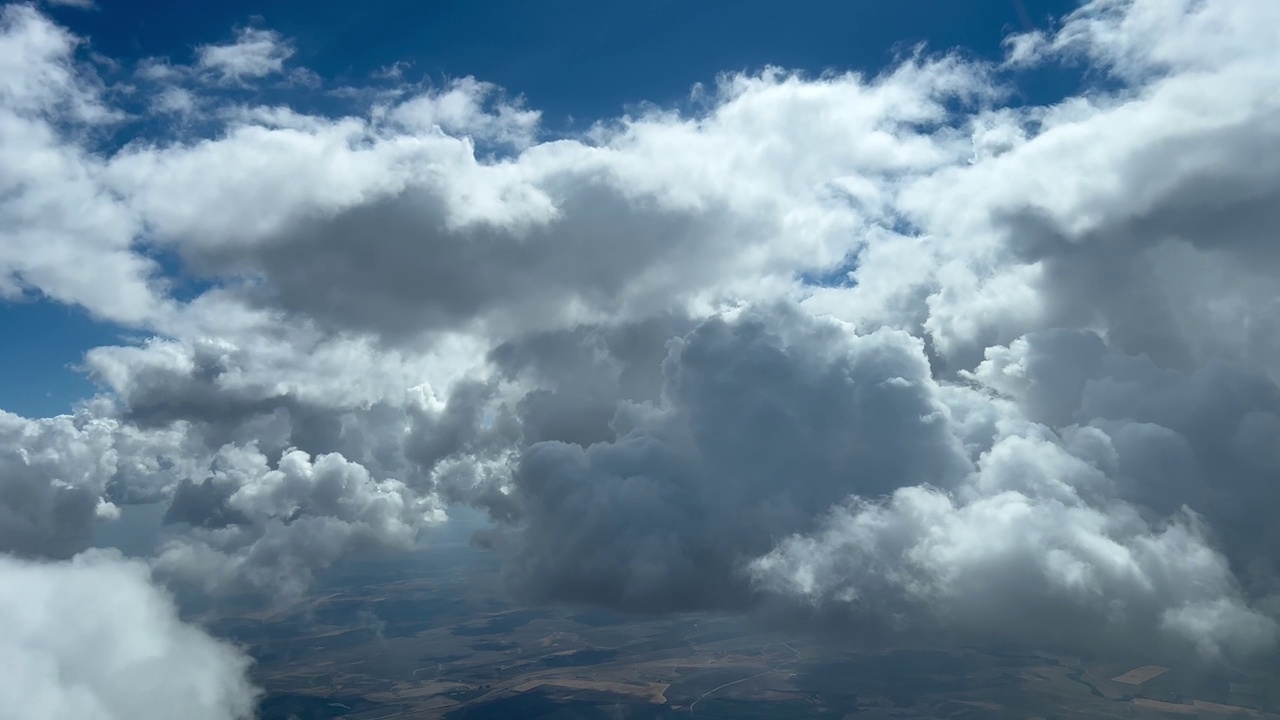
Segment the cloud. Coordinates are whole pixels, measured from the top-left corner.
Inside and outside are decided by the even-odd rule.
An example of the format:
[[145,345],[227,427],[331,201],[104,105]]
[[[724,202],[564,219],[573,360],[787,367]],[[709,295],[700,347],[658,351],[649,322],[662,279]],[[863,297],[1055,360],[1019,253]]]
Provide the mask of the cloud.
[[[1184,653],[1232,661],[1274,651],[1280,614],[1275,484],[1280,355],[1274,242],[1279,167],[1276,10],[1270,3],[1095,0],[1046,31],[1011,36],[1001,63],[921,50],[876,74],[727,73],[680,108],[648,107],[552,138],[536,109],[479,78],[423,87],[389,75],[366,87],[288,86],[350,103],[340,113],[316,114],[307,98],[256,95],[291,70],[292,42],[267,29],[240,30],[235,44],[201,46],[194,68],[164,57],[140,64],[130,78],[157,93],[132,111],[182,118],[122,147],[100,148],[93,132],[131,121],[116,91],[76,56],[81,41],[29,6],[6,6],[0,32],[0,293],[41,294],[138,331],[140,338],[89,351],[83,364],[103,394],[63,419],[2,418],[0,511],[13,515],[3,549],[32,557],[69,557],[118,503],[166,500],[169,520],[155,565],[167,579],[195,576],[211,589],[281,587],[296,593],[339,556],[367,546],[409,551],[452,502],[485,507],[500,525],[488,538],[513,586],[547,597],[647,610],[769,608],[831,628],[979,641]],[[1060,101],[1027,106],[1016,91],[1029,69],[1083,64],[1090,69]]]
[[35,558],[67,558],[88,547],[96,523],[114,520],[118,511],[115,503],[154,498],[184,474],[193,471],[198,461],[198,447],[189,443],[179,427],[147,431],[120,422],[100,405],[88,404],[75,414],[31,421],[0,410],[0,518],[0,552]]
[[281,597],[296,597],[309,587],[313,571],[322,569],[348,554],[369,547],[412,549],[422,529],[445,520],[443,508],[430,495],[415,495],[401,481],[373,479],[365,468],[335,453],[313,458],[299,450],[289,449],[273,465],[254,447],[225,447],[215,458],[211,475],[199,484],[187,480],[177,488],[165,521],[190,524],[190,531],[167,541],[153,563],[160,571],[199,583],[210,593],[218,594],[246,588]]
[[107,480],[114,472],[110,438],[101,424],[93,423],[86,427],[77,427],[68,417],[45,421],[29,421],[5,412],[0,418],[3,425],[3,500],[0,504],[0,550],[25,556],[68,557],[87,547],[94,524],[99,515],[109,511],[102,499]]
[[[933,379],[920,340],[891,329],[860,336],[844,326],[783,310],[706,321],[677,344],[665,364],[661,402],[620,406],[612,423],[619,437],[584,447],[548,440],[525,450],[514,478],[520,520],[491,539],[519,586],[559,599],[603,603],[633,610],[737,609],[770,602],[776,592],[812,604],[827,620],[883,633],[949,634],[969,642],[995,640],[1073,649],[1137,647],[1173,654],[1196,650],[1207,657],[1269,650],[1280,636],[1280,627],[1232,572],[1261,560],[1275,571],[1273,545],[1256,539],[1276,532],[1269,495],[1217,505],[1201,501],[1226,463],[1246,461],[1216,447],[1204,448],[1203,472],[1189,471],[1184,488],[1131,474],[1148,466],[1153,448],[1131,443],[1131,433],[1177,432],[1138,418],[1051,407],[1053,400],[1077,408],[1069,389],[1085,390],[1092,366],[1058,337],[1031,336],[992,356],[973,377],[1014,396],[1015,402]],[[1256,417],[1257,394],[1187,393],[1194,381],[1166,377],[1168,393],[1185,394],[1178,415],[1221,426],[1226,417]],[[1135,371],[1161,375],[1146,359],[1112,355],[1097,383],[1116,382]],[[1238,419],[1222,427],[1229,440],[1247,423],[1254,449],[1264,447],[1280,423]],[[1241,499],[1268,486],[1263,478],[1241,477],[1219,497]],[[1106,353],[1097,336],[1076,335],[1065,341]],[[1140,407],[1099,386],[1098,395],[1129,409]],[[1212,537],[1217,522],[1242,528],[1237,536]],[[1150,388],[1132,388],[1131,397],[1153,397]],[[1186,510],[1179,502],[1194,502],[1206,516]],[[1223,410],[1201,407],[1205,397]],[[1069,422],[1080,415],[1094,424]]]
[[57,7],[68,7],[87,10],[93,10],[99,8],[94,0],[43,0],[46,5]]
[[890,330],[859,337],[846,328],[786,312],[779,318],[707,321],[681,340],[664,365],[665,384],[661,403],[623,406],[611,422],[619,438],[585,447],[557,441],[537,442],[524,452],[514,476],[514,492],[522,510],[519,529],[499,539],[518,581],[554,597],[607,603],[642,611],[742,606],[748,593],[740,566],[770,549],[775,539],[810,528],[827,509],[853,493],[881,494],[899,485],[962,478],[968,463],[962,448],[936,416],[943,412],[918,340]]
[[1105,464],[1118,482],[1121,496],[1159,513],[1177,513],[1183,504],[1196,509],[1242,579],[1256,584],[1273,583],[1280,568],[1280,524],[1256,509],[1280,501],[1280,488],[1267,479],[1276,467],[1275,441],[1280,440],[1280,388],[1267,376],[1225,363],[1212,363],[1188,373],[1155,365],[1148,356],[1131,356],[1111,350],[1093,333],[1058,330],[1031,334],[1004,348],[988,348],[986,360],[973,372],[973,377],[1018,399],[1032,419],[1065,428],[1086,428],[1104,433],[1110,439]]
[[[541,114],[535,110],[523,109],[520,101],[510,102],[501,97],[501,90],[496,86],[468,77],[451,82],[447,89],[419,94],[380,110],[388,120],[411,132],[438,131],[449,134],[465,134],[482,141],[506,143],[521,148],[534,144]],[[395,79],[402,70],[397,64],[389,77]]]
[[[899,252],[867,253],[858,277],[882,276],[867,292],[848,293],[867,305],[836,310],[843,318],[884,316],[877,306],[927,307],[928,317],[916,319],[956,368],[980,362],[983,349],[1041,327],[1099,328],[1117,347],[1186,369],[1220,356],[1257,366],[1275,363],[1269,289],[1276,259],[1265,239],[1273,220],[1277,177],[1271,165],[1257,161],[1276,152],[1275,122],[1280,100],[1268,75],[1277,57],[1269,28],[1274,9],[1255,2],[1219,8],[1210,3],[1090,3],[1069,18],[1053,43],[1113,70],[1123,84],[1113,92],[1073,97],[1051,107],[1021,109],[982,118],[984,138],[999,127],[1011,145],[983,161],[948,167],[903,189],[898,206],[921,234],[916,252],[935,253],[932,262],[902,262]],[[1197,302],[1212,294],[1215,303]]]
[[[1251,653],[1270,652],[1280,635],[1276,619],[1248,603],[1223,556],[1215,552],[1193,516],[1177,517],[1156,527],[1143,522],[1132,508],[1092,506],[1070,497],[1037,497],[1025,490],[1026,485],[1062,483],[1063,479],[1024,474],[1016,480],[1024,489],[1003,491],[960,504],[945,493],[921,487],[903,487],[882,503],[857,502],[833,512],[820,532],[790,538],[751,564],[754,577],[765,587],[798,596],[848,622],[921,634],[925,631],[971,643],[1005,642],[1049,649],[1125,652],[1141,646],[1150,656],[1187,657],[1188,649],[1212,660],[1228,654],[1248,660]],[[1014,441],[994,447],[974,483],[1007,482],[1006,478],[984,476],[1052,467],[1055,461],[1087,473],[1095,470],[1042,445]]]
[[[90,361],[105,382],[117,382],[115,399],[89,402],[72,415],[35,420],[0,413],[0,518],[0,551],[36,558],[66,558],[86,548],[100,522],[115,522],[119,504],[163,501],[169,504],[157,567],[166,577],[193,581],[215,593],[251,589],[273,596],[303,592],[315,572],[352,552],[374,548],[407,550],[415,547],[419,532],[446,518],[436,491],[445,471],[456,477],[479,457],[495,453],[473,414],[450,419],[462,406],[463,392],[453,392],[448,404],[401,388],[398,404],[382,399],[365,406],[366,393],[348,399],[283,391],[245,377],[228,346],[199,346],[191,358],[173,344],[157,343],[127,350],[129,374],[122,374],[110,354]],[[431,447],[431,462],[425,464],[424,447]],[[443,431],[450,422],[457,427],[450,436]],[[432,437],[414,441],[426,430]]]
[[97,174],[102,165],[74,139],[80,132],[115,122],[122,114],[104,102],[101,82],[74,58],[80,40],[28,5],[7,4],[0,9],[0,109],[0,267],[0,298],[13,299],[37,292],[57,301],[83,306],[96,317],[132,324],[141,322],[166,303],[150,286],[157,264],[131,250],[140,228],[137,216],[124,204],[104,193]]
[[583,325],[567,330],[531,333],[499,344],[490,351],[489,358],[499,376],[522,390],[515,406],[520,439],[525,446],[549,439],[586,446],[600,441],[616,439],[617,433],[612,423],[619,400],[634,402],[658,401],[662,386],[662,362],[668,354],[670,342],[692,330],[697,322],[683,315],[665,315],[630,323]]
[[[945,118],[944,103],[981,92],[982,84],[964,66],[948,58],[914,62],[872,83],[852,74],[810,81],[774,69],[756,78],[725,78],[706,117],[681,117],[658,111],[598,126],[588,137],[530,144],[536,117],[506,102],[489,103],[492,87],[471,80],[396,98],[364,114],[329,119],[262,107],[238,113],[223,137],[196,142],[127,148],[111,160],[110,184],[147,218],[154,242],[178,254],[193,271],[238,289],[248,302],[285,311],[329,330],[375,334],[395,342],[443,330],[503,334],[624,318],[634,319],[722,301],[725,296],[770,296],[790,286],[797,271],[841,262],[855,244],[853,233],[868,219],[829,184],[846,173],[880,177],[921,172],[946,162],[954,147],[936,147],[919,126]],[[517,143],[515,155],[486,156],[477,143],[504,140]],[[784,177],[776,169],[807,157]],[[758,134],[776,139],[762,147],[752,139]],[[242,213],[218,213],[227,206],[241,207]]]
[[0,656],[5,659],[0,695],[8,714],[49,719],[156,720],[178,716],[202,720],[246,720],[254,716],[258,692],[246,677],[251,660],[241,651],[180,620],[171,598],[152,583],[145,563],[123,559],[116,553],[94,551],[64,562],[31,563],[0,555]]
[[277,32],[263,29],[244,28],[237,31],[234,44],[204,45],[196,48],[196,69],[216,76],[221,82],[236,83],[282,73],[286,62],[295,52],[291,45]]

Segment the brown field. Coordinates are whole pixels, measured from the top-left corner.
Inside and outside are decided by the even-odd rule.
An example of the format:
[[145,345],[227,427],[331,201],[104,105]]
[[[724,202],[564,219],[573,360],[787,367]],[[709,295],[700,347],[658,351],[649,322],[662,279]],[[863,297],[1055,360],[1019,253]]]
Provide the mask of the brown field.
[[960,700],[956,700],[955,703],[962,705],[994,711],[1003,709],[1001,705],[997,703],[981,701]]
[[1222,704],[1199,700],[1193,700],[1192,704],[1198,709],[1213,713],[1222,714],[1228,714],[1244,712],[1252,716],[1259,716],[1256,711],[1238,706]]
[[1135,706],[1158,711],[1170,713],[1203,716],[1207,714],[1220,715],[1227,715],[1243,712],[1252,717],[1262,717],[1257,711],[1251,709],[1199,700],[1194,700],[1189,703],[1175,703],[1143,698],[1132,700]]
[[[259,660],[253,676],[268,691],[261,720],[340,716],[342,720],[409,720],[413,718],[463,718],[472,709],[490,713],[478,717],[636,717],[674,719],[688,716],[691,704],[698,700],[697,715],[718,718],[777,708],[776,717],[954,718],[1043,717],[1106,720],[1165,713],[1226,719],[1234,713],[1280,720],[1268,692],[1275,677],[1254,673],[1227,677],[1234,694],[1200,683],[1180,667],[1142,689],[1146,699],[1132,701],[1133,688],[1167,672],[1160,666],[1139,666],[1110,681],[1105,679],[1141,660],[1086,663],[1048,653],[1001,655],[966,649],[856,648],[847,643],[760,630],[751,618],[698,614],[683,616],[626,616],[580,607],[525,606],[470,589],[465,575],[432,567],[419,578],[382,583],[358,576],[340,592],[323,592],[284,609],[210,617],[226,635],[248,647]],[[1239,704],[1243,707],[1182,699],[1195,697]]]
[[1179,714],[1197,714],[1197,710],[1195,706],[1188,704],[1173,703],[1145,698],[1139,698],[1132,701],[1135,706],[1158,711]]
[[1115,682],[1132,685],[1140,685],[1167,672],[1168,668],[1160,666],[1148,665],[1136,668],[1111,679]]
[[577,690],[597,691],[619,695],[640,697],[656,704],[666,704],[664,693],[670,687],[669,683],[651,683],[644,685],[635,685],[621,682],[558,678],[547,678],[527,681],[512,688],[514,692],[521,693],[543,687],[554,687]]

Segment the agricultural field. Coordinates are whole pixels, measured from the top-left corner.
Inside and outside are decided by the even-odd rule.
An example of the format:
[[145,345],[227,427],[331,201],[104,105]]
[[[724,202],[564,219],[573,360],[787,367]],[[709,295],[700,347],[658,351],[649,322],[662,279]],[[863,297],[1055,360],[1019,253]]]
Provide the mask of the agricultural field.
[[938,718],[1280,718],[1264,677],[1204,676],[1193,669],[1059,656],[1043,652],[908,648],[863,650],[805,635],[761,631],[750,619],[701,615],[637,617],[596,609],[515,604],[497,591],[495,571],[485,554],[458,543],[437,548],[412,567],[389,568],[367,563],[355,564],[311,597],[285,607],[204,618],[216,632],[246,645],[257,659],[257,679],[268,691],[261,705],[262,720],[437,718],[459,720],[514,718]]

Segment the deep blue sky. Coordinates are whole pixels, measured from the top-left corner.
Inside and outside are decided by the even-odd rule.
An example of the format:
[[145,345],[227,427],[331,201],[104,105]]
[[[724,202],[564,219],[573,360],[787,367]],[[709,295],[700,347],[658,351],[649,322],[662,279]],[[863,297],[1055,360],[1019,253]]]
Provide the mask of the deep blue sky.
[[229,39],[233,26],[253,25],[275,29],[297,41],[298,61],[326,77],[357,79],[400,60],[412,63],[409,77],[475,76],[523,94],[555,122],[567,115],[590,119],[615,114],[626,104],[644,100],[664,102],[683,96],[694,82],[711,80],[719,71],[757,69],[767,64],[818,71],[826,68],[876,70],[891,58],[895,47],[925,41],[933,48],[964,47],[980,55],[997,56],[1002,38],[1029,23],[1044,26],[1049,15],[1059,16],[1078,4],[1072,0],[800,0],[644,0],[614,3],[595,0],[376,0],[372,2],[328,2],[313,0],[203,0],[199,2],[155,2],[151,0],[100,0],[98,13],[63,9],[56,14],[76,30],[91,37],[95,49],[115,59],[159,55],[185,59],[198,44]]
[[[293,61],[329,78],[357,84],[378,68],[400,61],[410,63],[405,78],[434,80],[471,75],[525,96],[530,107],[542,110],[549,127],[585,126],[642,100],[669,104],[685,97],[693,83],[711,81],[721,71],[754,70],[770,64],[816,72],[828,69],[876,72],[899,51],[922,41],[935,49],[958,47],[979,56],[998,57],[1003,37],[1030,24],[1043,27],[1078,4],[1073,0],[897,0],[645,0],[617,3],[594,0],[384,0],[328,3],[323,0],[204,0],[185,2],[146,0],[99,0],[99,9],[50,8],[53,17],[89,39],[93,50],[120,61],[163,55],[187,63],[197,45],[230,41],[235,27],[251,26],[275,29],[293,40],[299,50]],[[35,417],[64,411],[77,399],[92,392],[92,385],[67,367],[78,362],[87,348],[113,340],[120,331],[94,324],[82,313],[43,302],[0,304],[0,408]],[[1062,94],[1064,78],[1044,76],[1019,84],[1029,100],[1040,102]]]

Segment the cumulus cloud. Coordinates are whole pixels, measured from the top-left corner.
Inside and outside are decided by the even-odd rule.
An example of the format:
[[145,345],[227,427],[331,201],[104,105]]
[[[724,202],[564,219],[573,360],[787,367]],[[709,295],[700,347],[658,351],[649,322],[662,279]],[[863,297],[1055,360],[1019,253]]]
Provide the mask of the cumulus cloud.
[[[502,556],[512,586],[538,595],[644,610],[775,607],[860,630],[1084,648],[1154,648],[1233,660],[1276,650],[1278,530],[1274,517],[1280,415],[1277,253],[1280,12],[1272,2],[1093,0],[1047,31],[1011,36],[1001,63],[921,50],[876,74],[764,72],[722,76],[684,109],[649,107],[549,140],[537,110],[478,78],[427,88],[389,75],[370,88],[329,88],[352,105],[330,116],[229,95],[276,81],[294,54],[292,42],[266,29],[241,30],[234,44],[201,46],[194,68],[155,58],[133,74],[163,90],[146,110],[202,120],[110,151],[91,146],[88,131],[126,121],[100,77],[77,57],[80,40],[29,6],[5,6],[0,38],[0,288],[7,298],[37,292],[139,330],[146,340],[91,350],[84,365],[104,394],[70,417],[36,420],[3,416],[1,513],[30,520],[3,525],[4,550],[31,556],[71,556],[118,502],[165,499],[169,522],[156,567],[218,587],[305,587],[312,575],[354,548],[411,548],[452,502],[485,507],[499,525],[485,540]],[[1087,65],[1080,89],[1044,106],[1021,105],[1014,90],[1028,67]]]
[[296,449],[287,450],[273,465],[254,447],[225,447],[214,459],[212,474],[198,484],[186,479],[177,488],[165,520],[190,525],[192,530],[166,542],[154,563],[159,570],[201,583],[213,594],[247,588],[276,595],[296,597],[310,585],[312,571],[323,569],[350,552],[371,547],[411,549],[423,527],[445,520],[444,511],[431,495],[414,495],[400,480],[375,480],[364,467],[335,453],[314,458]]
[[[1207,657],[1270,650],[1280,629],[1274,618],[1253,606],[1197,516],[1184,510],[1153,523],[1105,489],[1111,481],[1096,467],[1055,442],[1015,437],[999,441],[955,494],[924,487],[903,487],[881,501],[856,500],[834,511],[817,534],[794,536],[752,563],[753,574],[764,586],[802,597],[821,609],[849,615],[851,620],[899,625],[905,630],[930,629],[971,642],[993,640],[1055,648],[1123,649],[1141,646],[1151,653],[1176,657],[1194,649]],[[1109,437],[1100,433],[1087,439],[1104,447]]]
[[198,461],[199,446],[188,443],[183,432],[175,427],[149,432],[119,421],[99,404],[88,404],[74,414],[31,421],[0,410],[0,552],[26,557],[67,558],[88,547],[96,522],[114,520],[119,511],[114,503],[154,499],[179,478],[192,471]]
[[60,563],[31,563],[0,555],[0,665],[0,698],[8,716],[66,720],[90,718],[105,720],[144,720],[189,716],[195,720],[247,720],[254,716],[258,692],[246,676],[251,660],[237,648],[208,636],[203,630],[180,620],[171,598],[151,582],[146,563],[121,559],[117,553],[94,551]]
[[[1228,520],[1181,507],[1215,490],[1212,471],[1188,470],[1175,492],[1152,471],[1138,479],[1155,449],[1125,443],[1135,432],[1177,438],[1176,431],[1131,417],[1111,422],[1087,409],[1074,410],[1094,422],[1049,424],[1057,408],[1045,413],[1034,399],[993,397],[988,390],[939,383],[931,374],[921,340],[887,328],[863,336],[842,325],[783,311],[707,321],[677,343],[665,365],[661,402],[620,406],[612,422],[620,437],[586,446],[544,441],[525,450],[515,474],[515,494],[524,513],[511,531],[492,538],[517,583],[560,599],[601,602],[637,611],[747,607],[773,592],[796,597],[838,621],[918,633],[927,628],[961,637],[1067,647],[1145,646],[1173,653],[1195,649],[1209,656],[1270,648],[1280,630],[1276,620],[1254,606],[1231,565],[1275,561],[1274,544],[1257,540],[1276,528],[1265,497],[1222,505],[1241,526],[1239,537],[1212,537],[1204,521]],[[1011,396],[1016,382],[1071,407],[1069,391],[1044,386],[1058,381],[1083,391],[1088,381],[1009,359],[1031,345],[1024,339],[975,373]],[[1047,353],[1048,361],[1078,368],[1078,354],[1059,347]],[[1223,425],[1207,408],[1189,407],[1182,416]],[[1111,361],[1154,370],[1146,360],[1119,356]],[[1230,449],[1203,458],[1221,469]],[[1242,476],[1238,485],[1266,488],[1266,482]],[[1222,432],[1231,439],[1240,432],[1228,421]],[[1102,397],[1115,399],[1114,388],[1097,388]],[[1213,503],[1195,502],[1206,513],[1216,512]],[[1248,403],[1234,415],[1254,417]],[[1224,486],[1220,498],[1240,492]],[[1233,404],[1214,393],[1214,404]]]
[[44,0],[47,5],[58,7],[69,7],[81,9],[98,9],[95,0]]
[[513,483],[523,515],[517,535],[497,540],[512,553],[511,568],[523,582],[558,597],[611,603],[638,610],[685,609],[741,603],[746,590],[740,564],[768,551],[777,537],[809,528],[824,511],[859,489],[875,495],[900,485],[960,477],[967,462],[960,446],[934,415],[944,410],[935,395],[919,340],[891,330],[860,337],[840,326],[820,324],[796,314],[782,322],[709,320],[683,339],[666,362],[663,401],[621,407],[612,421],[619,439],[585,446],[557,441],[538,442],[523,453]]
[[[517,147],[526,147],[534,142],[540,119],[539,111],[523,108],[520,101],[510,102],[505,99],[497,86],[468,77],[452,81],[445,90],[411,95],[402,101],[376,108],[384,118],[410,132],[441,132],[452,135],[461,133],[482,141],[505,143]],[[395,73],[401,73],[402,69],[396,66]]]
[[107,195],[97,175],[102,165],[75,140],[87,128],[101,127],[118,119],[122,113],[104,103],[101,83],[75,57],[80,40],[28,5],[7,4],[0,8],[0,99],[0,298],[13,299],[34,291],[55,300],[85,307],[95,316],[131,324],[141,322],[165,303],[149,284],[157,264],[131,249],[140,228],[137,216],[126,205]]
[[1031,418],[1057,427],[1105,433],[1110,442],[1103,464],[1117,480],[1121,496],[1160,513],[1173,513],[1186,504],[1204,518],[1244,580],[1270,583],[1280,569],[1280,524],[1255,509],[1280,502],[1280,488],[1271,478],[1276,468],[1276,442],[1280,437],[1280,387],[1264,375],[1218,361],[1188,373],[1158,366],[1147,356],[1129,356],[1107,348],[1097,334],[1056,330],[1029,335],[1006,347],[992,348],[972,375],[989,386],[1018,399]]
[[234,43],[204,45],[196,48],[196,69],[213,74],[222,82],[239,82],[250,79],[255,79],[282,72],[286,61],[294,54],[294,48],[278,33],[270,30],[251,28],[243,28],[237,32]]
[[101,424],[93,423],[83,429],[66,417],[44,421],[31,421],[6,413],[0,416],[4,437],[2,502],[0,508],[0,550],[25,556],[68,557],[87,547],[96,518],[111,511],[102,499],[107,480],[113,473],[110,439]]
[[882,276],[877,284],[845,294],[858,300],[858,308],[821,304],[846,317],[885,317],[876,305],[919,307],[928,315],[914,318],[957,367],[972,367],[990,345],[1005,344],[1028,331],[1048,327],[1094,328],[1127,352],[1148,354],[1161,364],[1190,368],[1216,357],[1275,367],[1272,283],[1275,259],[1268,243],[1277,186],[1274,168],[1257,160],[1276,152],[1275,118],[1280,101],[1269,69],[1277,60],[1271,19],[1276,9],[1259,2],[1218,8],[1212,3],[1096,2],[1071,15],[1041,60],[1064,54],[1081,55],[1126,83],[1118,91],[1069,98],[1051,107],[1026,108],[982,118],[982,142],[1001,127],[1008,147],[985,161],[953,165],[903,189],[898,206],[921,233],[917,251],[936,254],[931,263],[904,262],[898,249],[867,250],[859,277]]
[[[374,333],[393,340],[449,329],[500,334],[654,315],[692,304],[705,307],[730,297],[771,296],[789,287],[796,271],[841,262],[866,219],[841,188],[842,175],[895,176],[934,168],[958,148],[931,143],[923,126],[946,119],[945,103],[979,94],[984,86],[964,66],[947,58],[915,61],[873,83],[851,74],[810,82],[780,71],[722,81],[716,108],[705,117],[681,117],[658,111],[597,126],[588,137],[532,145],[511,156],[487,157],[476,149],[479,141],[529,136],[531,117],[508,104],[483,105],[490,87],[468,81],[375,107],[372,113],[332,119],[266,109],[241,115],[218,140],[126,149],[112,160],[109,179],[115,191],[133,199],[150,223],[155,241],[179,254],[196,272],[232,281],[250,302],[282,310],[331,330]],[[803,159],[785,178],[773,168]],[[230,216],[216,209],[233,205],[245,210]],[[763,147],[752,136],[772,138]]]

